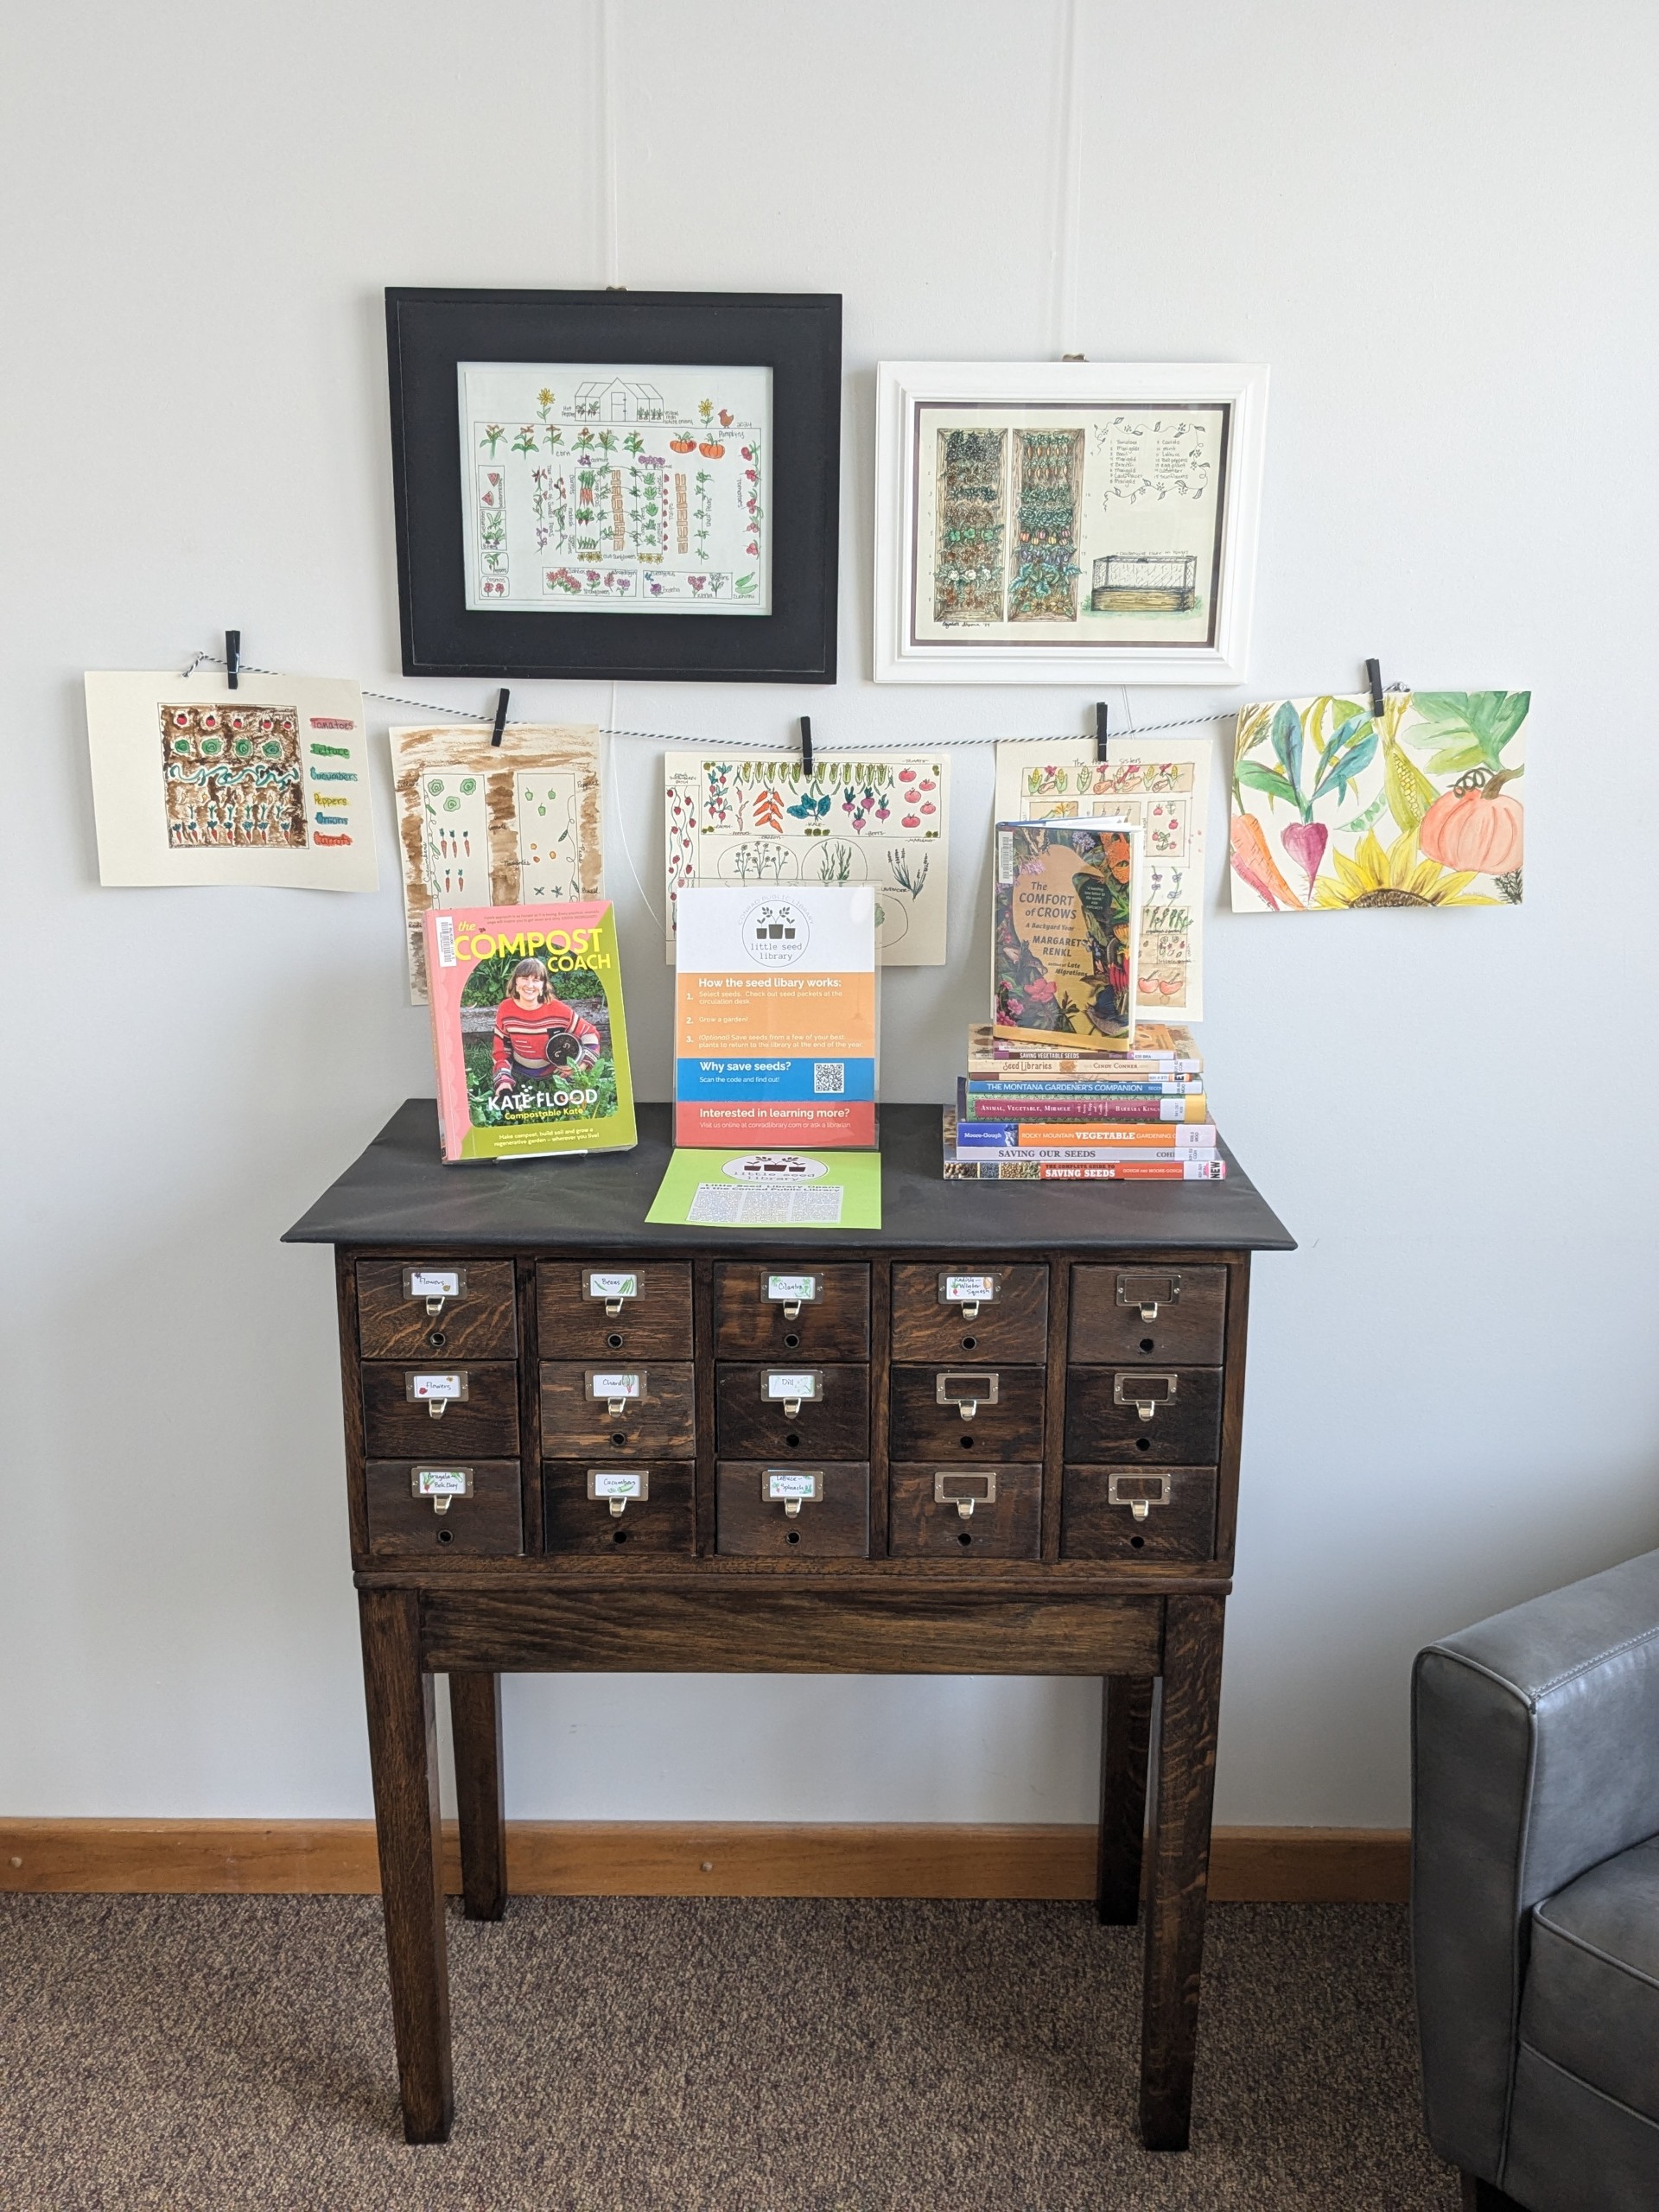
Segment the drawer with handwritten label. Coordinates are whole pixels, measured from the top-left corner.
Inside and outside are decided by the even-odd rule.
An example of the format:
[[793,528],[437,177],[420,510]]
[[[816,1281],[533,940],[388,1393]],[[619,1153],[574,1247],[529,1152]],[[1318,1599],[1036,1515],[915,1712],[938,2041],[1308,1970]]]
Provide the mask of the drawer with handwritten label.
[[965,1261],[945,1267],[932,1263],[897,1263],[892,1271],[892,1357],[899,1361],[954,1358],[964,1352],[991,1359],[1040,1363],[1046,1357],[1048,1268],[1036,1264],[1000,1265]]
[[625,1465],[611,1463],[594,1467],[582,1462],[546,1462],[543,1468],[544,1548],[548,1553],[592,1555],[674,1553],[690,1554],[695,1548],[693,1465],[690,1463],[654,1460]]
[[849,1460],[866,1459],[869,1450],[869,1369],[864,1365],[776,1366],[720,1363],[715,1369],[716,1448],[721,1457],[757,1458],[788,1451]]
[[358,1267],[356,1279],[359,1347],[364,1358],[423,1358],[436,1351],[451,1358],[512,1357],[518,1347],[512,1263],[504,1261],[406,1262],[364,1261]]
[[495,1362],[412,1366],[368,1361],[361,1368],[366,1451],[372,1458],[432,1451],[441,1441],[443,1452],[468,1452],[485,1457],[506,1457],[518,1451],[518,1367],[513,1362]]
[[870,1268],[863,1264],[781,1265],[721,1262],[712,1269],[715,1351],[723,1357],[779,1358],[798,1353],[804,1357],[862,1361],[869,1357]]
[[717,1469],[717,1548],[721,1554],[772,1558],[867,1557],[869,1552],[869,1468],[867,1463],[770,1464],[721,1460]]
[[442,1556],[517,1556],[523,1551],[520,1471],[516,1460],[454,1458],[367,1461],[365,1470],[370,1555],[376,1558],[437,1558]]
[[537,1268],[538,1349],[544,1358],[601,1358],[616,1352],[630,1358],[690,1359],[693,1345],[690,1266],[686,1262],[656,1261],[631,1264],[607,1261],[601,1264],[542,1262]]
[[543,1455],[563,1459],[583,1454],[690,1458],[695,1454],[694,1370],[690,1363],[658,1362],[607,1365],[543,1360],[540,1369],[540,1414]]

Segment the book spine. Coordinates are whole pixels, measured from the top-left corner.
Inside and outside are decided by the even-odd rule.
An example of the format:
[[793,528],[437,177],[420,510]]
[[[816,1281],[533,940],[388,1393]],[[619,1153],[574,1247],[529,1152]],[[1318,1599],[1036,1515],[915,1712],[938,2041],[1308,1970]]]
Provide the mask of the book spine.
[[1196,1073],[1203,1068],[1202,1057],[1193,1054],[1142,1052],[1138,1045],[1133,1052],[1069,1056],[1028,1047],[1001,1046],[988,1053],[975,1051],[969,1055],[969,1064],[993,1071],[1020,1071],[1090,1074],[1118,1070],[1128,1071],[1146,1068],[1162,1073]]
[[1198,1075],[1167,1076],[1155,1071],[1103,1077],[1098,1076],[1053,1076],[1025,1070],[1016,1074],[988,1074],[982,1068],[969,1067],[965,1079],[974,1091],[982,1096],[1028,1095],[1060,1096],[1184,1096],[1203,1091],[1203,1077]]
[[970,1089],[958,1097],[958,1112],[963,1118],[976,1121],[1046,1121],[1200,1124],[1208,1120],[1207,1101],[1202,1093],[1173,1098],[1151,1095],[1107,1099],[1077,1098],[1038,1098],[1021,1092],[1010,1098],[976,1093]]
[[989,1122],[964,1123],[958,1117],[957,1142],[961,1148],[995,1152],[1059,1148],[1082,1157],[1095,1150],[1107,1154],[1147,1151],[1177,1153],[1213,1151],[1217,1135],[1216,1125],[1124,1124],[1098,1127],[1053,1124]]
[[1147,1180],[1219,1181],[1225,1179],[1227,1169],[1224,1160],[1194,1159],[1184,1160],[1135,1160],[1093,1165],[1066,1165],[997,1160],[946,1160],[944,1172],[946,1179],[1030,1181]]

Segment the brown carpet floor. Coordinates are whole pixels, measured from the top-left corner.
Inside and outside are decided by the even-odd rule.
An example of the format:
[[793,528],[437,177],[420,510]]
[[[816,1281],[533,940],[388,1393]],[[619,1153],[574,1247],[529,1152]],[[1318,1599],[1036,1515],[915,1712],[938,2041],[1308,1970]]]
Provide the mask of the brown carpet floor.
[[1185,2156],[1149,2156],[1135,2137],[1138,1939],[1070,1904],[517,1899],[496,1927],[449,1921],[458,2120],[448,2147],[409,2149],[399,2133],[378,1902],[371,1898],[0,1898],[0,2203],[10,2212],[244,2207],[312,2212],[1452,2212],[1457,2188],[1421,2139],[1403,1909],[1223,1905],[1211,1911],[1193,2147]]

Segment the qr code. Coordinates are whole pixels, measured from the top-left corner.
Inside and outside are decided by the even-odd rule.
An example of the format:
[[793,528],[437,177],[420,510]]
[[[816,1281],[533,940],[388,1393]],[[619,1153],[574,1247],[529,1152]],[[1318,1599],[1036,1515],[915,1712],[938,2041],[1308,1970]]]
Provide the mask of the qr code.
[[842,1062],[818,1061],[814,1063],[814,1095],[842,1095],[845,1090],[845,1067]]

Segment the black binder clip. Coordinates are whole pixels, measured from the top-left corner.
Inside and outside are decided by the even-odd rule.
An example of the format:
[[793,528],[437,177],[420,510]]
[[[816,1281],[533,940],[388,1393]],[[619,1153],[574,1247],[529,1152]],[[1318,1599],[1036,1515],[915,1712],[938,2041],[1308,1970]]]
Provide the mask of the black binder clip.
[[810,721],[810,717],[803,715],[799,720],[802,765],[804,777],[809,782],[814,773],[814,760]]
[[238,687],[238,678],[241,662],[239,630],[227,630],[225,635],[225,662],[228,688],[235,691]]
[[509,692],[506,687],[499,689],[491,740],[492,747],[499,748],[502,743],[508,708]]
[[1384,717],[1385,706],[1379,659],[1370,658],[1364,663],[1370,695],[1370,709],[1373,717],[1379,721]]
[[1109,708],[1105,702],[1098,701],[1095,703],[1096,763],[1105,764],[1108,760],[1109,729]]

